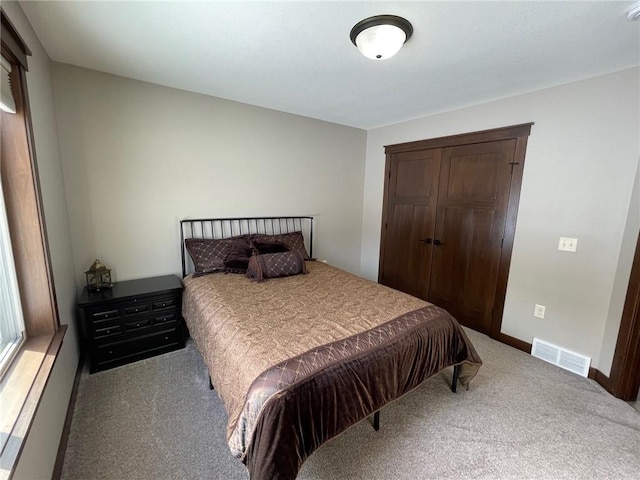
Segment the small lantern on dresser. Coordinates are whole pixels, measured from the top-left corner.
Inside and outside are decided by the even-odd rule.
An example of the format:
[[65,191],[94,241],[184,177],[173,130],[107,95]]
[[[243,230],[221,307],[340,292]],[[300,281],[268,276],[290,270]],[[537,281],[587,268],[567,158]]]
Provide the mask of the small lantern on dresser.
[[87,289],[90,291],[99,291],[102,289],[112,288],[113,286],[111,279],[111,269],[107,268],[100,260],[96,259],[91,266],[85,273],[86,277]]

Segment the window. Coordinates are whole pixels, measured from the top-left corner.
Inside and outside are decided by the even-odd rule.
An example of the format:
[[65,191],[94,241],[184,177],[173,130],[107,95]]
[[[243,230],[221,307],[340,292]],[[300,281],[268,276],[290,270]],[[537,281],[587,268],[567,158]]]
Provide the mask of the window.
[[59,324],[39,184],[35,146],[31,121],[27,84],[27,57],[32,54],[0,6],[1,27],[0,31],[2,66],[0,97],[0,335],[0,365],[4,372],[0,380],[1,427],[0,432],[0,478],[10,478],[13,474],[61,345],[66,327]]
[[[14,263],[3,191],[0,181],[0,379],[2,377],[24,341],[26,336]],[[11,85],[11,79],[12,65],[2,55],[1,60],[1,88],[0,109],[10,114],[16,114],[16,107]]]
[[4,374],[26,337],[15,270],[8,225],[1,182],[0,183],[0,378]]

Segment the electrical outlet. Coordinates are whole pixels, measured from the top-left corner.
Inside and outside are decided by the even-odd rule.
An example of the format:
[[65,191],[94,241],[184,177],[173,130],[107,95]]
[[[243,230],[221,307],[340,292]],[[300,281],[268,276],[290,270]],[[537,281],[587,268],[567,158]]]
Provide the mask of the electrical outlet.
[[562,251],[575,252],[576,252],[578,239],[577,238],[561,237],[560,237],[558,246],[558,250]]
[[536,304],[534,308],[534,316],[540,318],[544,318],[545,314],[546,307],[545,306]]

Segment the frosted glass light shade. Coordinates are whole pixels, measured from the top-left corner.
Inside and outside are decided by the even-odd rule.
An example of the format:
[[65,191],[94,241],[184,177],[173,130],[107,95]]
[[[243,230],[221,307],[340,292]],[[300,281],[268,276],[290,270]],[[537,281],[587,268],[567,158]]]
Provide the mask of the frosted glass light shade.
[[368,28],[362,31],[356,38],[356,44],[360,52],[365,56],[371,59],[378,60],[383,60],[392,57],[400,50],[406,39],[406,35],[404,31],[398,27],[386,24],[388,25],[379,25]]
[[364,19],[356,24],[352,29],[350,33],[351,40],[361,53],[368,58],[375,60],[383,60],[391,57],[396,54],[411,36],[413,32],[413,28],[410,22],[403,18],[393,15],[379,15]]

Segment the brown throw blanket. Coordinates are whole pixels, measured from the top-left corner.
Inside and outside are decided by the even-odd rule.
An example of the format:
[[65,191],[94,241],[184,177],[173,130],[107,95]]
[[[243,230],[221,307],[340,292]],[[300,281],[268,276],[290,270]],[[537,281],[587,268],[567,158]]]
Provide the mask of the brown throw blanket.
[[461,364],[460,380],[465,386],[478,370],[481,361],[458,323],[445,311],[418,299],[373,283],[326,265],[308,262],[310,274],[271,280],[258,285],[239,275],[216,274],[195,279],[187,278],[183,312],[191,333],[211,373],[213,383],[229,414],[227,437],[230,448],[248,467],[252,480],[293,479],[306,458],[323,443],[415,387],[427,378],[448,366]]

